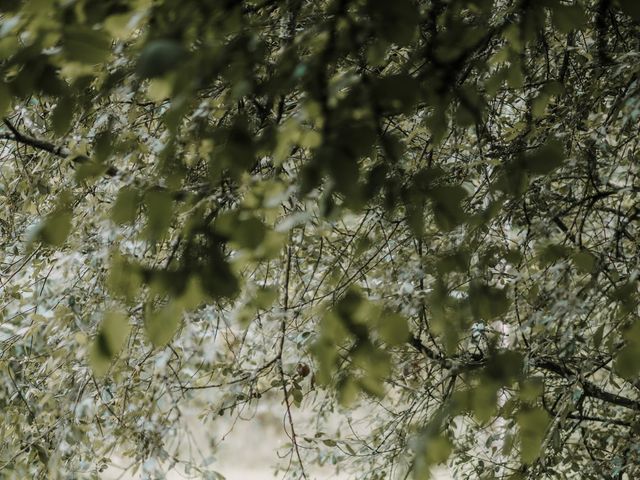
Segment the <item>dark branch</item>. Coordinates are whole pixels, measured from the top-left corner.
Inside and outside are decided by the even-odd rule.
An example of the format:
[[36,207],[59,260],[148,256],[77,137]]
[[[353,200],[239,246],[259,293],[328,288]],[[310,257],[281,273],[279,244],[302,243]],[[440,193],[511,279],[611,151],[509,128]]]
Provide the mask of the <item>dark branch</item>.
[[[485,357],[475,356],[471,359],[466,359],[462,357],[455,359],[450,359],[442,357],[426,346],[417,337],[412,337],[409,341],[410,345],[432,360],[436,361],[444,368],[450,370],[456,369],[462,371],[474,370],[482,367],[487,364],[488,359]],[[631,399],[620,395],[609,392],[586,380],[579,380],[586,396],[598,399],[610,404],[624,407],[636,411],[640,411],[640,401]],[[567,379],[576,377],[577,373],[564,365],[548,359],[532,359],[532,365],[537,368],[551,372]]]
[[46,151],[54,155],[61,157],[67,157],[70,152],[66,147],[58,146],[46,140],[40,139],[24,134],[17,130],[13,124],[8,119],[4,118],[3,121],[12,134],[11,136],[5,135],[0,136],[0,138],[13,140],[19,143],[41,150]]

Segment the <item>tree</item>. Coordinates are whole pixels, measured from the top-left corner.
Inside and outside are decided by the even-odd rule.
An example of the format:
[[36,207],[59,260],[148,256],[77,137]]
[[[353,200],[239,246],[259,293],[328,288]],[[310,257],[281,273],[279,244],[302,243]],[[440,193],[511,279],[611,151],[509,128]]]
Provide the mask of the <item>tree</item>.
[[[393,0],[270,0],[241,2],[186,0],[32,1],[7,0],[0,7],[0,112],[3,116],[0,202],[2,276],[0,286],[1,382],[0,472],[12,478],[89,478],[105,468],[115,453],[129,457],[152,478],[154,464],[189,466],[198,477],[216,478],[215,472],[195,458],[178,457],[180,411],[202,391],[217,392],[216,403],[201,405],[203,422],[234,414],[270,395],[283,401],[295,467],[287,476],[306,477],[305,465],[331,458],[365,478],[427,478],[432,465],[448,461],[456,478],[636,478],[640,473],[638,432],[640,353],[638,294],[640,191],[638,152],[640,10],[634,0]],[[372,413],[362,437],[347,429],[328,437],[321,428],[330,410],[364,404]],[[303,402],[318,412],[315,426],[295,423],[296,408]]]

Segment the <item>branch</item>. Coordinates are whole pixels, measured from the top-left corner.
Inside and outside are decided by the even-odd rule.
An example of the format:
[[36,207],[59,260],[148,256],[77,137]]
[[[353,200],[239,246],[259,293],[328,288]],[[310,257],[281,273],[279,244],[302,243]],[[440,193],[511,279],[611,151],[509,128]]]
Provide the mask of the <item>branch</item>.
[[613,418],[608,418],[570,413],[567,416],[567,418],[576,420],[585,421],[597,422],[625,427],[631,427],[633,423]]
[[[49,141],[21,133],[7,118],[3,118],[3,122],[11,132],[10,134],[4,133],[0,133],[0,140],[12,140],[39,150],[45,151],[62,158],[67,158],[72,153],[67,147],[59,146]],[[200,198],[206,196],[211,190],[211,185],[208,183],[203,183],[194,186],[194,190],[177,190],[172,192],[173,199],[177,201],[183,201],[191,195],[195,195]],[[76,168],[93,160],[83,155],[76,155],[70,160]],[[111,165],[106,167],[104,175],[111,177],[117,176],[120,172],[117,167]]]
[[[470,371],[485,366],[488,360],[486,357],[479,356],[475,356],[469,361],[462,357],[459,357],[454,360],[440,356],[426,346],[416,337],[412,337],[409,341],[409,344],[429,358],[437,362],[444,368],[448,370]],[[624,407],[636,411],[640,411],[640,401],[631,399],[620,395],[609,392],[591,382],[585,380],[579,379],[585,395],[589,397],[598,399],[610,404]],[[564,378],[573,378],[578,376],[576,372],[564,365],[549,359],[540,358],[531,360],[532,365],[540,369],[552,372]]]
[[290,246],[291,237],[289,237],[289,241],[286,247],[286,262],[283,299],[283,318],[281,322],[281,329],[278,349],[277,362],[283,391],[284,401],[286,408],[286,414],[291,432],[291,439],[293,447],[292,455],[294,451],[300,465],[301,475],[305,480],[308,478],[305,471],[299,448],[292,415],[291,408],[285,375],[283,367],[283,361],[284,345],[286,334],[286,322],[289,309],[289,290],[290,274],[292,257],[291,244]]
[[40,139],[27,135],[23,134],[15,128],[15,127],[7,118],[3,118],[3,122],[11,132],[12,136],[4,134],[0,135],[0,139],[9,139],[34,148],[48,152],[59,157],[67,157],[70,153],[66,147],[58,146],[46,140]]
[[[640,411],[640,401],[630,399],[607,391],[586,380],[579,380],[586,396],[599,399],[609,403],[628,408],[633,410]],[[576,373],[567,367],[547,359],[534,361],[534,365],[539,368],[553,372],[565,378],[576,376]]]

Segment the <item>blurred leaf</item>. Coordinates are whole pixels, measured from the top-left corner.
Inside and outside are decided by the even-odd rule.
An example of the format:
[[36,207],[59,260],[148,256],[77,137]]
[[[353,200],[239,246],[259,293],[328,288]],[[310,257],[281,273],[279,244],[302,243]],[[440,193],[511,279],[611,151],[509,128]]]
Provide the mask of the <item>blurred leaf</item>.
[[426,459],[428,464],[433,465],[444,463],[449,457],[452,451],[452,446],[450,441],[444,436],[441,435],[429,440],[426,445]]
[[519,429],[520,448],[522,461],[526,464],[531,464],[540,457],[540,449],[544,440],[549,422],[549,415],[541,408],[532,408],[530,409],[524,409],[519,412],[516,417]]
[[347,376],[342,381],[338,383],[337,387],[338,395],[338,400],[341,405],[345,407],[351,407],[357,399],[360,392],[357,382],[351,377]]
[[378,33],[384,40],[402,45],[406,44],[410,42],[414,34],[419,16],[416,5],[410,0],[397,0],[392,3],[382,0],[368,0],[366,5],[366,10],[371,16],[375,24]]
[[83,26],[76,25],[65,28],[63,36],[63,47],[67,57],[70,60],[88,64],[97,64],[105,62],[111,54],[111,39],[106,33]]
[[374,95],[379,108],[391,114],[408,113],[417,101],[419,90],[419,81],[410,76],[402,74],[399,74],[380,78],[375,81],[373,88]]
[[525,168],[529,171],[535,174],[539,174],[543,175],[549,173],[562,164],[564,160],[564,150],[562,144],[557,140],[553,139],[550,140],[542,146],[525,155],[523,160]]
[[125,259],[120,254],[115,254],[112,259],[107,280],[107,286],[112,294],[117,297],[121,297],[130,302],[135,301],[142,283],[142,278],[138,267]]
[[104,314],[102,322],[97,335],[92,345],[89,358],[91,365],[96,376],[103,376],[107,371],[112,362],[122,349],[130,332],[130,327],[127,316],[121,312],[109,311]]
[[468,269],[470,258],[469,252],[465,249],[461,249],[456,251],[442,255],[438,260],[437,265],[437,269],[440,274],[446,274],[454,271],[463,272]]
[[616,356],[614,364],[616,372],[622,377],[628,379],[636,379],[640,373],[640,322],[634,322],[633,325],[624,332],[623,336],[625,340],[625,344]]
[[552,15],[554,25],[556,26],[561,33],[568,33],[574,30],[583,28],[587,23],[587,18],[584,9],[580,4],[568,5],[558,3],[552,6],[553,17]]
[[111,217],[114,222],[119,225],[132,223],[136,220],[140,202],[140,194],[138,190],[132,187],[123,187],[119,192],[111,212]]
[[378,329],[381,339],[386,343],[393,346],[403,344],[409,337],[409,329],[407,321],[402,315],[391,312],[387,312],[382,314],[378,323]]
[[593,345],[595,349],[599,349],[601,345],[603,337],[605,324],[603,324],[599,326],[594,334],[593,339]]
[[[144,203],[146,208],[147,218],[147,224],[145,230],[146,236],[151,240],[155,241],[159,240],[161,236],[165,234],[170,226],[172,221],[173,203],[169,191],[157,189],[147,191],[144,197]],[[131,211],[125,213],[130,215]]]
[[506,294],[506,291],[498,288],[482,284],[472,284],[469,293],[469,298],[472,310],[475,316],[487,320],[491,320],[496,317],[503,315],[508,309],[509,305],[509,301]]
[[462,207],[461,203],[468,195],[466,190],[460,186],[441,186],[433,189],[429,193],[432,203],[436,225],[442,230],[447,231],[451,230],[465,221],[467,217]]
[[523,359],[522,354],[511,350],[507,350],[491,354],[487,362],[487,365],[484,370],[485,377],[490,380],[492,384],[501,385],[510,385],[520,377],[523,369]]
[[596,258],[590,252],[586,251],[578,251],[573,253],[573,261],[576,267],[580,272],[585,273],[592,273],[596,265]]
[[571,249],[564,245],[553,244],[549,244],[542,247],[539,254],[538,258],[541,264],[546,266],[550,265],[567,258],[571,255]]
[[163,347],[173,338],[179,327],[181,322],[182,312],[175,303],[170,303],[158,310],[149,309],[145,315],[145,330],[148,338],[155,347]]
[[635,0],[618,0],[620,7],[626,14],[630,16],[636,21],[640,21],[640,3]]
[[432,466],[446,462],[453,450],[453,446],[446,434],[434,432],[431,428],[423,433],[413,440],[414,445],[413,449],[415,453],[413,464],[413,479],[420,480],[432,478]]
[[137,74],[143,78],[153,78],[161,76],[176,69],[187,57],[187,53],[183,47],[179,43],[174,40],[166,39],[158,39],[150,42],[146,45],[139,57],[137,67]]
[[55,211],[46,217],[41,223],[38,228],[38,239],[43,242],[54,247],[59,247],[64,244],[71,230],[73,217],[71,211],[65,209],[61,209]]
[[97,179],[105,173],[107,169],[106,165],[92,158],[88,158],[82,155],[78,155],[70,159],[76,167],[75,179],[79,184],[88,180]]
[[425,201],[425,197],[423,193],[414,188],[404,192],[403,198],[405,206],[406,216],[406,221],[411,231],[416,238],[420,238],[424,235],[425,223],[424,217]]
[[62,136],[66,134],[70,127],[73,118],[74,106],[74,100],[68,97],[62,97],[58,102],[53,111],[51,120],[54,133],[57,136]]
[[544,383],[543,379],[539,377],[530,377],[520,383],[520,390],[519,395],[521,400],[530,404],[534,404],[540,397],[543,393]]
[[277,298],[278,294],[278,290],[274,287],[260,287],[256,293],[255,299],[255,303],[258,308],[262,309],[266,309],[270,307],[274,303]]

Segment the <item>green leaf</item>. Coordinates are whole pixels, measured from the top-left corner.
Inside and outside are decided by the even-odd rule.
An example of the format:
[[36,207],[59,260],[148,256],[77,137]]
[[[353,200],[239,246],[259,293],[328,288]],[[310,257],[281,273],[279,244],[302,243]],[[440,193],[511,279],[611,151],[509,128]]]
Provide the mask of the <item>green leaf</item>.
[[555,139],[551,139],[542,146],[537,148],[532,152],[525,155],[523,160],[525,168],[531,173],[544,175],[549,173],[561,165],[564,160],[564,149],[561,142]]
[[470,256],[468,249],[459,249],[441,256],[438,260],[436,266],[438,273],[444,274],[456,271],[460,272],[464,272],[469,268]]
[[229,238],[235,244],[239,247],[249,250],[256,250],[262,243],[265,239],[267,234],[267,227],[261,220],[245,211],[233,210],[219,215],[216,220],[214,225],[216,232]]
[[370,342],[365,340],[359,341],[351,355],[352,365],[363,374],[358,379],[358,384],[363,392],[373,397],[382,398],[384,395],[384,382],[391,373],[391,359],[389,354]]
[[594,334],[593,339],[593,345],[596,350],[600,348],[602,341],[604,333],[605,324],[604,323],[599,326]]
[[0,117],[4,116],[11,103],[11,95],[8,87],[4,82],[0,80]]
[[100,328],[91,348],[89,357],[91,365],[96,376],[103,376],[107,371],[111,363],[123,347],[129,334],[130,328],[127,316],[121,312],[109,311],[104,314]]
[[413,449],[415,453],[413,464],[413,479],[420,480],[432,478],[432,474],[431,470],[434,465],[441,464],[447,461],[453,450],[453,445],[445,433],[439,433],[431,427],[413,439]]
[[172,219],[173,205],[171,196],[168,191],[159,189],[154,189],[146,192],[144,199],[144,203],[146,208],[147,218],[147,223],[145,231],[147,238],[153,241],[157,241],[161,236],[165,234],[171,224]]
[[636,344],[631,344],[623,347],[616,356],[615,364],[615,370],[617,374],[626,379],[635,381],[640,373],[640,346]]
[[62,136],[66,134],[70,127],[72,122],[75,103],[71,97],[61,97],[52,113],[52,117],[51,119],[53,130],[56,136]]
[[72,213],[65,209],[60,210],[56,210],[43,221],[38,228],[38,238],[42,242],[55,247],[59,247],[64,244],[72,228]]
[[341,405],[345,407],[351,407],[358,398],[360,391],[360,389],[357,383],[351,376],[346,376],[342,381],[338,383],[337,388],[338,396],[338,400]]
[[300,405],[303,399],[303,394],[301,389],[297,388],[293,388],[291,391],[292,396],[294,401],[294,405],[297,407],[300,407]]
[[141,78],[150,78],[159,77],[174,70],[186,59],[187,53],[180,43],[174,40],[166,39],[158,39],[148,43],[143,50],[138,60],[136,72]]
[[542,378],[538,377],[531,377],[521,382],[519,394],[521,401],[531,404],[535,403],[540,397],[543,393],[544,386],[544,382]]
[[407,321],[402,315],[392,312],[387,312],[382,314],[378,323],[378,331],[382,340],[386,343],[393,346],[403,344],[409,337],[409,329]]
[[547,266],[568,258],[571,254],[571,249],[565,245],[553,244],[549,244],[542,247],[539,252],[538,259],[543,266]]
[[491,383],[495,385],[510,385],[521,376],[523,365],[523,359],[521,354],[515,351],[508,350],[495,353],[490,356],[487,362],[487,366],[483,371],[484,377]]
[[182,315],[181,309],[174,303],[170,303],[159,310],[149,310],[145,316],[145,330],[148,338],[155,347],[161,347],[166,345],[173,337],[179,328]]
[[376,28],[376,33],[387,41],[402,45],[409,43],[413,37],[420,16],[415,3],[410,0],[397,0],[393,2],[389,2],[385,0],[368,0],[366,6],[366,12],[371,16]]
[[198,270],[201,285],[204,291],[210,296],[215,299],[226,298],[232,298],[236,296],[240,287],[238,279],[232,270],[228,262],[225,258],[220,244],[216,242],[211,242],[207,247],[207,251],[206,255],[200,262]]
[[107,286],[112,294],[117,297],[121,297],[130,302],[134,302],[140,289],[142,283],[142,279],[139,267],[123,258],[120,254],[115,254],[112,259],[109,270],[109,275],[107,279]]
[[506,80],[509,87],[515,90],[519,90],[523,88],[524,84],[524,77],[521,66],[518,62],[514,62],[506,71]]
[[177,299],[175,300],[177,305],[184,310],[192,310],[202,305],[206,299],[206,295],[201,286],[200,280],[197,276],[193,275],[188,280],[184,289]]
[[461,203],[468,195],[467,191],[461,186],[441,186],[433,189],[428,193],[432,201],[432,206],[437,227],[444,231],[449,231],[461,224],[465,221],[467,217],[462,207]]
[[68,59],[74,61],[87,64],[97,64],[105,62],[111,54],[111,40],[108,34],[98,30],[94,30],[84,26],[75,25],[65,28],[63,36],[63,48]]
[[449,457],[452,451],[452,445],[448,438],[442,435],[437,436],[437,437],[429,439],[426,443],[426,454],[425,454],[427,463],[431,465],[443,464]]
[[617,287],[612,293],[611,296],[615,301],[619,303],[624,311],[628,312],[632,312],[638,303],[637,288],[635,282],[625,282]]
[[490,381],[484,381],[469,391],[467,393],[469,397],[468,402],[474,415],[475,419],[482,423],[488,422],[496,412],[498,385]]
[[544,116],[546,112],[547,106],[550,100],[550,96],[542,91],[537,97],[533,99],[531,108],[532,116],[535,118],[540,118]]
[[255,249],[261,244],[265,237],[266,233],[266,227],[260,219],[252,217],[239,221],[233,234],[233,239],[240,247],[250,249]]
[[580,29],[587,25],[587,18],[583,7],[579,4],[569,5],[558,4],[557,3],[552,7],[553,17],[553,22],[560,32],[566,34],[576,29]]
[[626,14],[630,16],[636,21],[640,21],[640,3],[636,0],[618,0],[620,7]]
[[119,225],[132,223],[136,220],[138,211],[140,204],[140,194],[138,190],[132,187],[123,187],[119,192],[111,212],[111,217],[114,222]]
[[268,309],[274,303],[277,298],[278,294],[278,290],[274,287],[262,287],[257,290],[254,300],[256,307],[260,309]]
[[402,194],[405,207],[406,217],[406,221],[411,231],[416,238],[422,238],[424,234],[425,224],[424,218],[425,212],[425,195],[416,188],[412,188]]
[[131,12],[121,13],[108,16],[105,20],[104,25],[106,30],[115,38],[125,40],[131,35],[142,18],[137,11],[133,11]]
[[541,408],[533,408],[521,410],[516,417],[519,428],[519,433],[521,456],[523,463],[527,464],[531,464],[539,458],[541,446],[544,440],[549,422],[549,416],[546,411]]
[[583,273],[592,273],[596,265],[596,259],[594,255],[587,251],[578,251],[573,253],[572,258],[575,265],[578,270]]
[[377,79],[373,85],[373,92],[377,102],[377,106],[385,112],[391,114],[408,113],[417,102],[420,84],[415,78],[405,74],[397,74]]
[[95,135],[94,139],[93,156],[98,163],[103,164],[106,162],[114,150],[116,139],[110,130],[105,130]]
[[106,165],[92,158],[88,158],[82,155],[78,155],[71,159],[76,168],[75,178],[78,183],[98,178],[104,174],[107,169]]
[[617,355],[615,359],[614,366],[617,373],[622,377],[628,379],[636,379],[640,373],[640,322],[635,322],[632,326],[625,331],[623,335],[625,342],[624,346]]
[[509,305],[509,301],[506,294],[506,291],[498,288],[482,284],[473,284],[470,289],[469,296],[472,311],[477,318],[481,318],[487,320],[491,320],[507,312]]

